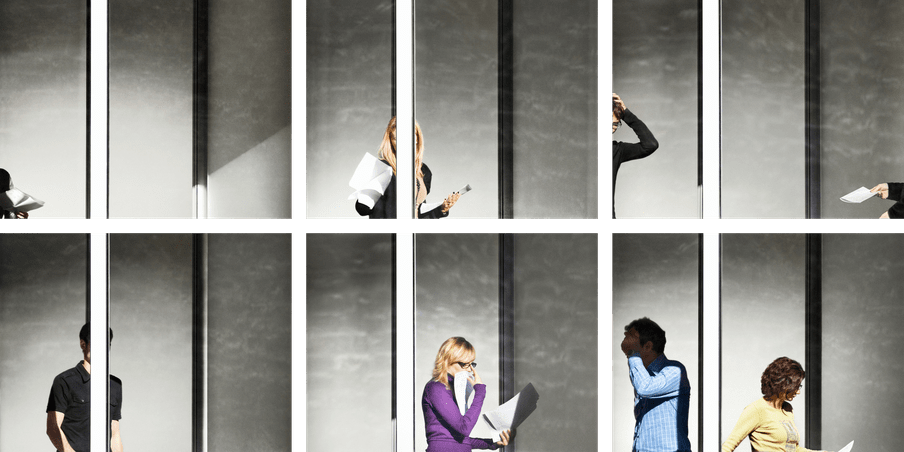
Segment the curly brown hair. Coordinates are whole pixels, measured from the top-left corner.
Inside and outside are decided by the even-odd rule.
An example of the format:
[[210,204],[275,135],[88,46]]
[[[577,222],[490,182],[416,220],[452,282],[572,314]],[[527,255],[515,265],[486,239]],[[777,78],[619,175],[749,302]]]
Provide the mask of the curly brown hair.
[[778,400],[784,401],[788,399],[790,395],[794,394],[798,391],[805,376],[805,372],[800,363],[792,359],[785,357],[780,357],[767,366],[761,377],[761,390],[766,400],[771,402]]

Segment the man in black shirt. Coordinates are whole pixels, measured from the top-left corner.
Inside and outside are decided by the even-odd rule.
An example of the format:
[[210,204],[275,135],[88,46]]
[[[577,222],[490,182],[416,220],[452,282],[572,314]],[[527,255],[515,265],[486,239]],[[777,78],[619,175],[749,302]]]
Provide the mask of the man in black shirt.
[[612,218],[616,218],[615,211],[615,191],[617,174],[621,164],[628,161],[648,157],[658,148],[659,144],[646,125],[631,112],[617,94],[613,93],[613,120],[612,133],[614,134],[623,120],[635,132],[639,139],[638,143],[613,142],[613,196],[612,201],[613,209]]
[[[73,368],[63,372],[54,379],[47,406],[47,435],[58,452],[90,452],[90,378],[91,374],[90,337],[90,323],[86,323],[80,330],[79,337],[84,359]],[[123,448],[119,430],[119,421],[121,417],[122,385],[120,379],[110,375],[110,407],[111,427],[110,450],[114,452],[122,452]],[[110,330],[110,341],[112,341],[112,330]]]

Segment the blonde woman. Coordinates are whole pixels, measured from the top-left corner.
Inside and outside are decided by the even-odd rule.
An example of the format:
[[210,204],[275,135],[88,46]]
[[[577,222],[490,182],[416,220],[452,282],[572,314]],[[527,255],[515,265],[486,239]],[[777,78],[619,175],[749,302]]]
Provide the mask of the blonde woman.
[[721,448],[722,452],[732,452],[745,437],[749,437],[752,450],[758,452],[813,452],[799,445],[800,437],[794,421],[793,409],[790,403],[800,392],[805,373],[799,362],[786,357],[781,357],[769,364],[761,376],[761,390],[764,396],[746,407],[733,430]]
[[[433,377],[424,388],[422,403],[428,447],[426,452],[469,452],[473,449],[496,449],[509,443],[511,431],[507,430],[501,434],[501,441],[494,443],[491,439],[471,438],[470,434],[480,416],[482,404],[486,396],[486,388],[476,370],[476,351],[468,341],[461,337],[451,337],[442,344],[436,356],[433,372]],[[474,396],[471,405],[462,416],[459,411],[452,387],[455,374],[463,371],[470,371],[469,381],[474,387]]]
[[[389,184],[381,197],[377,200],[372,208],[360,202],[356,202],[356,211],[362,216],[368,215],[370,219],[397,218],[396,199],[396,118],[392,117],[386,129],[379,150],[379,159],[391,167],[393,174]],[[423,163],[424,143],[422,132],[419,125],[415,122],[415,139],[416,143],[415,170],[416,210],[419,218],[442,218],[448,216],[448,212],[461,195],[456,192],[446,198],[442,204],[432,210],[421,211],[422,205],[430,191],[432,179],[432,171]]]

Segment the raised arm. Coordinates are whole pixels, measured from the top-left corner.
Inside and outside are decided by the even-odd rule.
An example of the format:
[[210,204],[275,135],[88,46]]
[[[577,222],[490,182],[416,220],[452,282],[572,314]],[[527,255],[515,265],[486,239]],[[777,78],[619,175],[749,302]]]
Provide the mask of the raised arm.
[[120,434],[119,424],[119,420],[111,420],[111,441],[110,448],[111,452],[123,452],[123,446]]
[[668,366],[664,368],[656,376],[651,376],[644,366],[641,357],[636,353],[628,358],[631,382],[639,398],[655,398],[674,397],[679,395],[681,382],[681,368],[674,366]]
[[657,150],[659,146],[658,142],[646,125],[629,110],[625,109],[623,115],[623,120],[635,133],[639,139],[639,143],[620,143],[620,152],[623,154],[621,159],[623,162],[647,157]]
[[74,450],[70,445],[64,433],[60,428],[64,418],[64,413],[55,411],[49,411],[47,414],[46,426],[47,430],[46,433],[57,451],[64,452],[75,452]]

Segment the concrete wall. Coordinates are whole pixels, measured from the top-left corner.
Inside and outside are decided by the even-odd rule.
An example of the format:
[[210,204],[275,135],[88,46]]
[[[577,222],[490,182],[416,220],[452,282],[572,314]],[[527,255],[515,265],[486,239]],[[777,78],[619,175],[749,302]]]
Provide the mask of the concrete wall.
[[[805,236],[797,234],[753,235],[730,234],[722,236],[722,348],[722,381],[721,442],[727,438],[745,407],[762,396],[760,381],[762,373],[775,358],[786,356],[796,360],[805,366],[805,265],[806,259]],[[800,394],[793,403],[795,423],[803,438],[806,438],[806,407],[804,403],[807,388],[806,381]],[[749,440],[745,439],[736,450],[749,450]],[[824,384],[832,378],[829,373],[824,373]],[[811,447],[804,441],[801,445]],[[837,450],[841,445],[829,450]]]
[[31,213],[32,218],[82,218],[86,217],[87,111],[87,1],[41,0],[5,0],[0,5],[0,123],[0,167],[9,171],[16,187],[45,202],[45,206]]
[[391,421],[392,349],[392,295],[393,277],[391,236],[384,234],[308,234],[307,239],[306,345],[307,371],[307,426],[305,449],[344,451],[372,450],[387,451],[392,448],[393,426]]
[[78,336],[79,330],[86,320],[87,296],[87,239],[85,235],[69,234],[43,234],[39,235],[1,234],[0,239],[0,351],[0,450],[51,450],[52,446],[46,435],[45,412],[52,383],[55,376],[77,364],[82,358]]
[[726,2],[723,6],[722,97],[722,216],[726,218],[803,218],[805,214],[805,84],[804,1],[778,3],[766,0],[752,0],[741,2]]
[[597,415],[598,411],[598,293],[597,236],[593,234],[518,234],[514,236],[515,358],[515,392],[532,382],[540,397],[537,409],[518,432],[515,445],[518,451],[549,451],[553,450],[598,451]]
[[650,317],[668,334],[665,354],[668,358],[682,362],[686,368],[691,386],[691,400],[689,414],[689,439],[694,450],[700,449],[698,441],[698,397],[701,392],[698,382],[700,373],[698,347],[700,326],[698,320],[699,299],[698,266],[698,236],[693,234],[617,234],[613,236],[612,291],[613,326],[612,374],[613,380],[612,405],[613,433],[611,450],[631,450],[635,423],[633,412],[633,389],[628,374],[627,361],[619,346],[624,338],[624,326],[641,317]]
[[[698,25],[699,15],[697,2],[692,0],[660,0],[637,2],[626,0],[615,0],[612,5],[613,17],[612,77],[613,89],[646,125],[661,144],[654,154],[644,159],[630,162],[622,166],[617,177],[616,210],[619,218],[655,217],[678,218],[698,218],[700,214],[699,192],[697,187],[698,149]],[[637,135],[624,124],[611,138],[616,141],[637,142]],[[601,148],[601,155],[607,155],[602,148],[610,146],[607,141]],[[609,109],[608,104],[600,108],[604,112]]]

